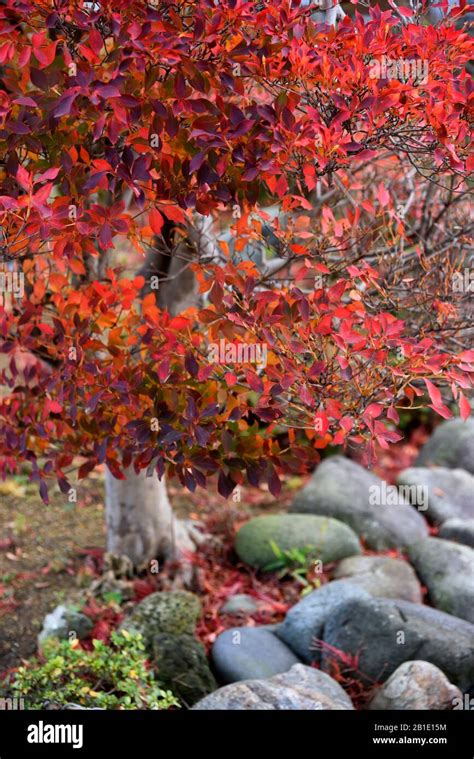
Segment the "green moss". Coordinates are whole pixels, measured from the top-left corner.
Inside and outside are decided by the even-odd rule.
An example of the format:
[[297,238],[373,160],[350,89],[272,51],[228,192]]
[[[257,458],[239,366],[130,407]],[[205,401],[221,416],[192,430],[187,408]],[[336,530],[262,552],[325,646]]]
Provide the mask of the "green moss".
[[245,524],[238,532],[235,542],[235,549],[241,560],[250,565],[262,569],[275,561],[275,553],[272,547],[272,541],[283,551],[294,549],[300,549],[306,552],[308,559],[319,559],[324,563],[329,562],[360,553],[360,546],[357,536],[347,525],[332,518],[305,514],[277,514],[273,515],[256,517]]
[[120,628],[141,633],[145,641],[147,649],[151,649],[153,637],[158,633],[165,633],[173,635],[193,634],[197,621],[201,614],[201,605],[198,597],[191,593],[184,591],[160,592],[151,594],[135,607],[130,616],[122,624]]
[[218,686],[210,670],[204,646],[190,634],[172,635],[165,633],[158,633],[153,640],[153,665],[157,678],[167,688],[172,688],[174,693],[185,706],[190,706],[216,689]]

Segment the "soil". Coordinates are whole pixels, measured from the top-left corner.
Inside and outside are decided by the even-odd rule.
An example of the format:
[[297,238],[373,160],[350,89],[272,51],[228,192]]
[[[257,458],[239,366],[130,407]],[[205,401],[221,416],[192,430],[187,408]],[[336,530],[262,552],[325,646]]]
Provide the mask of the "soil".
[[[42,503],[35,484],[29,483],[26,475],[14,477],[0,483],[0,677],[36,652],[37,637],[46,614],[65,601],[71,602],[83,592],[97,575],[97,557],[102,555],[106,544],[105,525],[103,475],[102,471],[95,471],[77,486],[77,503],[68,503],[67,497],[58,490],[51,491],[49,506]],[[225,521],[230,534],[242,522],[253,515],[283,510],[292,498],[294,489],[302,486],[303,479],[295,477],[285,485],[284,494],[277,502],[268,492],[242,487],[241,501],[237,503],[227,502],[213,488],[193,494],[185,492],[179,483],[170,485],[168,491],[178,517],[198,521],[212,514]]]
[[29,483],[26,477],[15,477],[0,483],[0,674],[19,664],[21,659],[31,656],[36,651],[36,638],[45,616],[58,604],[77,593],[82,583],[87,583],[89,575],[93,574],[89,555],[83,552],[105,547],[104,511],[101,475],[93,475],[86,481],[81,482],[77,503],[68,503],[67,497],[58,491],[51,495],[50,505],[45,505],[39,497],[37,487]]

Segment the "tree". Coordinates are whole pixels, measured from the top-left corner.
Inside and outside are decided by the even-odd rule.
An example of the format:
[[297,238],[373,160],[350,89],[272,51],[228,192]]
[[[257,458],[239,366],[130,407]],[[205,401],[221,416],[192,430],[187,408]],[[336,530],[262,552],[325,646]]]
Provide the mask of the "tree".
[[[456,25],[466,6],[451,7],[440,25],[425,24],[425,6],[370,10],[370,18],[329,15],[339,26],[318,22],[313,8],[278,0],[267,2],[163,0],[103,0],[93,3],[6,0],[0,9],[1,119],[0,148],[3,170],[0,203],[6,290],[24,285],[21,299],[10,292],[0,312],[2,350],[8,358],[2,374],[0,469],[3,476],[25,462],[45,501],[54,477],[65,494],[71,492],[70,471],[80,456],[79,480],[104,462],[109,472],[109,545],[138,562],[173,551],[172,529],[190,547],[184,527],[173,518],[162,479],[165,472],[191,491],[217,477],[218,491],[227,498],[244,479],[256,486],[263,482],[278,496],[281,474],[311,466],[325,445],[366,444],[369,458],[376,439],[383,447],[396,440],[397,407],[413,407],[427,389],[433,408],[445,417],[452,413],[443,394],[448,389],[466,417],[474,367],[474,352],[466,347],[468,292],[454,297],[447,280],[462,272],[470,242],[465,197],[473,162],[469,150],[469,39]],[[213,218],[218,229],[211,238],[207,228]]]

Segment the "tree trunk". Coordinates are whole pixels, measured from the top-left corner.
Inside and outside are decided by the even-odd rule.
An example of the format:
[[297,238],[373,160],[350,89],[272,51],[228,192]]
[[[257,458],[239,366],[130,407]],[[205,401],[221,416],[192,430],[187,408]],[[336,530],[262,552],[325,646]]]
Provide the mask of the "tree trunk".
[[138,474],[130,467],[126,473],[127,480],[117,480],[107,469],[105,478],[106,496],[107,549],[112,554],[127,556],[137,567],[157,557],[165,559],[178,560],[183,557],[183,550],[193,551],[195,546],[188,533],[184,523],[176,518],[168,498],[165,479],[159,480],[156,474],[147,478],[145,470]]
[[[143,565],[156,557],[173,560],[183,560],[184,551],[194,551],[199,541],[199,534],[196,529],[175,517],[167,493],[165,479],[159,480],[156,473],[148,478],[144,470],[138,476],[131,466],[126,472],[127,480],[117,480],[106,469],[106,500],[107,548],[110,553],[128,556],[135,566]],[[212,257],[215,245],[209,219],[196,214],[193,226],[189,227],[187,240],[174,245],[174,230],[170,229],[166,240],[151,252],[139,273],[144,276],[146,280],[142,295],[150,291],[151,276],[159,276],[159,288],[155,290],[157,305],[175,315],[198,303],[198,290],[194,274],[186,264],[201,255]],[[191,572],[184,569],[183,577],[190,576]]]

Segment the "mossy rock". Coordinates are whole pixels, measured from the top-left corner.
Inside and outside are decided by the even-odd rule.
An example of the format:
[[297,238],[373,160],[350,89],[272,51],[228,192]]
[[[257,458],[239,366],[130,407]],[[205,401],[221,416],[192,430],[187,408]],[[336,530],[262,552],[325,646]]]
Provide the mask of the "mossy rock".
[[171,690],[175,696],[179,698],[185,706],[191,706],[205,696],[217,689],[217,684],[210,669],[204,646],[189,633],[174,635],[166,633],[159,633],[153,637],[153,665],[157,679],[164,687]]
[[157,633],[165,633],[171,635],[193,634],[202,610],[201,604],[197,596],[185,591],[174,591],[172,592],[157,592],[148,596],[135,607],[130,615],[122,622],[121,629],[141,633],[148,649],[152,648],[152,640]]
[[256,568],[264,569],[275,561],[276,557],[271,544],[274,543],[283,551],[295,548],[308,550],[308,559],[318,559],[325,563],[334,561],[360,553],[361,549],[357,536],[349,526],[335,519],[321,516],[298,514],[276,514],[253,518],[243,526],[236,535],[235,550],[242,561]]

